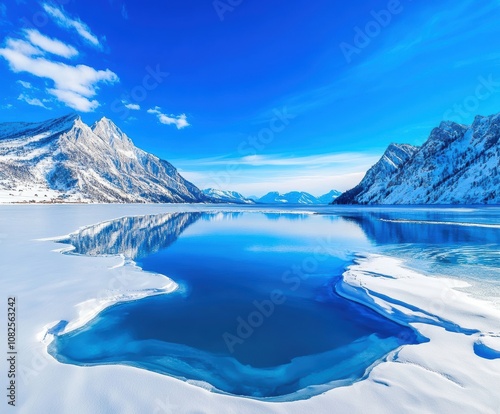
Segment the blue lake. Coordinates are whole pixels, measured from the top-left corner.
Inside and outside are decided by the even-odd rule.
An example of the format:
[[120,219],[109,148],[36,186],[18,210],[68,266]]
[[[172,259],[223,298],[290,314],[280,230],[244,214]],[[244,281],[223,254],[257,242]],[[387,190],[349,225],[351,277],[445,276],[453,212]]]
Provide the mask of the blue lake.
[[[145,270],[166,275],[180,286],[176,292],[111,306],[83,327],[55,338],[48,351],[62,362],[80,365],[125,364],[208,385],[218,391],[256,398],[294,399],[305,398],[336,386],[350,384],[363,378],[371,366],[402,345],[424,341],[412,329],[394,323],[362,305],[344,299],[336,293],[335,286],[356,252],[401,250],[404,254],[417,256],[429,249],[425,262],[441,263],[432,253],[440,250],[455,251],[455,260],[471,245],[483,247],[485,266],[498,266],[494,252],[498,251],[499,229],[456,225],[452,222],[463,223],[459,213],[396,210],[391,212],[376,211],[343,210],[334,214],[224,213],[175,213],[151,216],[125,218],[87,228],[62,241],[75,247],[73,253],[93,256],[122,254],[135,261]],[[474,216],[475,223],[492,223],[487,211],[483,221],[480,214]],[[456,267],[456,263],[444,261],[445,268]],[[492,263],[488,262],[488,248],[493,253]]]

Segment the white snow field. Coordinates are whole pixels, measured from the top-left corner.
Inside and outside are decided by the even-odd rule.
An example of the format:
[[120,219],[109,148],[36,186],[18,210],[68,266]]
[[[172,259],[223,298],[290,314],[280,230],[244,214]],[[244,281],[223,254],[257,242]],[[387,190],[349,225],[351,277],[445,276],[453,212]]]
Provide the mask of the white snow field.
[[[425,276],[408,268],[399,259],[373,254],[362,257],[346,272],[339,290],[342,295],[365,304],[393,319],[410,324],[430,341],[416,345],[405,346],[393,352],[371,370],[366,379],[349,386],[336,388],[306,400],[275,403],[213,393],[196,385],[142,369],[116,365],[85,367],[61,364],[47,354],[46,348],[52,336],[48,331],[60,321],[69,321],[66,331],[80,325],[110,303],[176,289],[175,283],[164,276],[146,273],[133,266],[122,266],[123,260],[117,257],[92,257],[63,255],[54,250],[66,247],[39,239],[66,235],[81,227],[124,216],[200,210],[235,210],[234,206],[150,205],[2,205],[0,209],[0,268],[4,321],[7,317],[7,296],[16,296],[18,326],[17,337],[18,357],[17,396],[15,408],[8,406],[5,394],[7,368],[4,354],[1,374],[3,393],[1,413],[56,414],[60,413],[83,414],[115,413],[218,414],[274,413],[288,414],[397,413],[500,413],[500,311],[488,302],[473,298],[458,289],[466,283],[459,280]],[[1,329],[0,341],[6,350],[7,339],[5,325]]]

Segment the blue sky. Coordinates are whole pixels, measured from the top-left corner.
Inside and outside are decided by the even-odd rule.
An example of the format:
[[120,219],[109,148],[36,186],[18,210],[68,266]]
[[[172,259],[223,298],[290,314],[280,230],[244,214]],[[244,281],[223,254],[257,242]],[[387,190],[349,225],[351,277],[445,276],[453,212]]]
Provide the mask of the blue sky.
[[110,118],[142,148],[172,162],[189,179],[202,188],[213,187],[240,191],[247,195],[260,195],[272,190],[282,191],[301,190],[320,195],[334,189],[345,190],[355,185],[391,142],[420,145],[443,118],[469,124],[477,114],[500,113],[500,4],[499,0],[422,2],[407,0],[335,2],[330,1],[184,0],[155,1],[111,0],[69,0],[47,1],[13,0],[0,3],[0,122],[45,120],[76,110],[88,124],[104,116]]

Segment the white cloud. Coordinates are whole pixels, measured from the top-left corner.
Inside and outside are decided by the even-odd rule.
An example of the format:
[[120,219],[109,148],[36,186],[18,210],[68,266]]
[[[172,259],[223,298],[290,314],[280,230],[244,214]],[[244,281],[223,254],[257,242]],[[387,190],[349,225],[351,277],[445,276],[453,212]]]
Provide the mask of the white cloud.
[[[78,57],[79,53],[76,48],[59,40],[47,36],[34,29],[24,29],[24,39],[7,38],[3,47],[0,46],[0,56],[7,61],[12,71],[16,73],[28,73],[36,77],[51,80],[53,85],[47,84],[45,92],[52,95],[69,107],[82,112],[89,112],[95,110],[100,104],[95,98],[100,83],[106,83],[111,84],[119,81],[118,76],[109,69],[101,70],[82,64],[75,65],[61,62],[56,57],[69,58]],[[75,31],[89,44],[101,49],[101,45],[98,38],[91,31],[87,25],[77,18],[70,17],[64,10],[53,6],[48,3],[43,3],[43,8],[54,20],[61,27]],[[34,98],[25,94],[21,94],[18,99],[32,105],[45,107],[44,103],[51,100]],[[38,90],[28,82],[21,81],[17,82],[27,89]]]
[[33,29],[25,31],[27,39],[31,42],[31,44],[47,52],[60,56],[67,58],[70,58],[78,55],[78,51],[72,46],[66,44],[58,40],[50,38]]
[[63,102],[68,106],[74,109],[84,112],[91,112],[95,110],[99,106],[99,102],[96,100],[91,100],[73,91],[68,90],[54,89],[48,89],[47,91],[51,94],[55,96],[59,100]]
[[44,10],[50,15],[59,26],[68,29],[76,30],[77,33],[86,41],[96,47],[100,48],[102,47],[97,36],[95,36],[87,25],[80,20],[76,18],[71,18],[60,9],[52,6],[44,2],[43,6]]
[[122,102],[127,109],[134,110],[139,110],[141,109],[140,105],[136,104],[129,103],[123,102]]
[[34,46],[30,43],[23,40],[18,39],[8,38],[6,41],[6,48],[8,49],[15,50],[24,55],[29,56],[39,56],[44,55],[42,51]]
[[47,109],[51,109],[47,107],[46,107],[43,102],[39,99],[30,97],[25,94],[21,94],[20,96],[19,94],[18,100],[23,101],[33,106],[38,106]]
[[22,86],[27,89],[32,89],[32,87],[31,83],[20,80],[18,80],[17,83],[18,83]]
[[98,70],[85,65],[72,66],[61,62],[54,62],[45,57],[43,51],[35,47],[30,43],[23,40],[8,39],[5,47],[0,49],[0,55],[8,61],[12,72],[26,72],[38,77],[54,81],[54,87],[46,90],[73,109],[85,112],[93,111],[100,104],[95,100],[90,100],[96,95],[97,85],[102,82],[107,83],[114,83],[119,81],[118,75],[108,69],[104,70]]
[[155,107],[147,111],[148,113],[156,115],[158,119],[162,124],[169,125],[176,125],[177,129],[181,129],[191,125],[187,122],[187,118],[185,114],[183,114],[176,116],[172,114],[170,115],[163,114],[160,107]]

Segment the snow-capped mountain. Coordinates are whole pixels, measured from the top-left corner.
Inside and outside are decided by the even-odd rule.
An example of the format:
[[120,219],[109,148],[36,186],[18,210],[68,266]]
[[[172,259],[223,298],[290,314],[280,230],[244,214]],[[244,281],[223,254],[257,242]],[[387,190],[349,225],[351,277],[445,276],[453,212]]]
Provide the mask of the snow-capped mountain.
[[470,127],[452,122],[444,122],[432,131],[427,141],[419,148],[408,145],[392,144],[378,163],[369,170],[359,185],[343,194],[333,202],[337,204],[500,204],[500,114],[486,117],[478,116]]
[[133,142],[109,119],[103,118],[90,127],[84,123],[79,116],[73,114],[61,118],[39,123],[10,123],[0,124],[0,193],[3,201],[29,201],[46,202],[55,201],[78,202],[205,202],[208,198],[195,186],[183,178],[171,164],[134,146]]
[[319,197],[316,197],[306,192],[295,191],[284,194],[277,192],[271,192],[257,200],[258,203],[273,204],[326,204],[330,203],[337,197],[341,194],[339,191],[333,190],[327,194],[323,195]]
[[341,192],[336,190],[333,190],[328,193],[317,198],[318,202],[321,204],[329,204],[331,203],[342,194]]
[[370,168],[361,182],[355,187],[342,194],[334,200],[333,204],[365,204],[361,201],[374,194],[376,195],[384,192],[389,181],[393,176],[418,150],[418,148],[407,144],[396,144],[392,143],[387,149],[379,161],[374,166]]
[[248,204],[255,204],[255,202],[239,193],[234,191],[227,191],[210,188],[203,190],[204,194],[211,199],[217,202],[225,203]]

